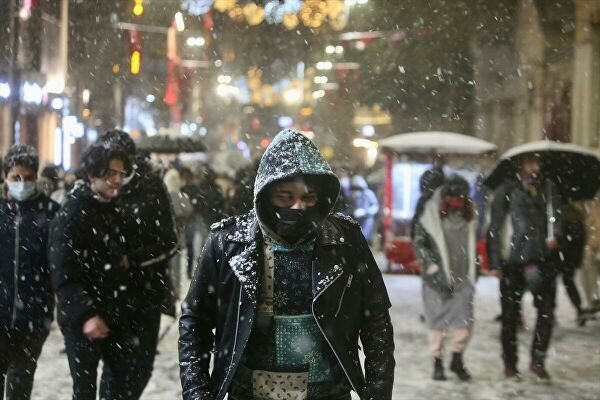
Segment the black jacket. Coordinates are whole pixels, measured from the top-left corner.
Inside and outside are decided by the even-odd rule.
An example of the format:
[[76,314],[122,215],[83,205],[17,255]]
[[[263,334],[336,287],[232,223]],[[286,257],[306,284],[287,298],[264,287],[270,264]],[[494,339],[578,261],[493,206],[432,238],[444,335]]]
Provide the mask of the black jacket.
[[[255,215],[251,213],[242,217],[232,218],[214,226],[191,284],[190,291],[182,307],[179,346],[183,397],[187,400],[223,399],[238,365],[251,331],[256,309],[258,287],[262,270],[262,240]],[[333,352],[338,358],[351,384],[363,399],[391,399],[394,365],[394,348],[392,327],[388,310],[390,304],[381,274],[356,223],[337,214],[328,217],[318,231],[313,262],[313,314]],[[366,379],[363,375],[358,355],[358,341],[360,337],[366,357],[365,365]],[[213,373],[209,376],[209,367],[212,350],[215,356]]]
[[[390,400],[394,377],[393,332],[389,314],[390,304],[382,276],[357,223],[343,216],[329,214],[339,193],[340,183],[312,142],[299,132],[287,130],[277,135],[263,156],[258,170],[254,194],[254,211],[240,217],[234,217],[213,226],[182,308],[179,345],[181,378],[184,400],[221,400],[225,397],[249,339],[257,311],[257,300],[263,267],[263,233],[281,242],[269,222],[268,186],[280,180],[301,175],[311,177],[318,195],[319,224],[308,234],[316,238],[312,262],[312,313],[326,341],[337,358],[354,390],[364,399]],[[358,354],[358,338],[364,346],[366,378],[363,374]],[[214,351],[214,371],[209,374],[211,351]]]
[[146,305],[159,305],[168,291],[165,275],[169,260],[177,251],[177,238],[170,197],[161,179],[146,162],[138,162],[138,167],[136,175],[130,183],[124,186],[118,200],[128,258],[131,265],[129,272],[131,283],[129,289],[135,308],[142,307]]
[[35,330],[47,330],[53,319],[54,301],[47,255],[49,227],[50,221],[58,211],[59,205],[41,193],[33,198],[19,203],[0,198],[0,329],[17,329],[24,332]]
[[547,181],[539,187],[537,196],[532,196],[519,181],[510,181],[499,186],[495,191],[490,213],[490,223],[487,238],[488,255],[491,269],[500,268],[507,264],[512,265],[522,265],[530,263],[537,263],[552,257],[551,252],[547,250],[546,241],[548,230],[548,188],[552,194],[552,215],[555,219],[554,225],[554,236],[558,238],[562,237],[562,213],[561,200],[555,186],[551,181]]
[[63,328],[80,330],[84,322],[95,315],[99,315],[109,326],[111,330],[122,329],[125,325],[125,312],[127,304],[127,287],[128,281],[125,268],[121,266],[121,261],[126,252],[123,236],[120,231],[120,217],[114,202],[104,202],[97,199],[87,184],[81,182],[69,195],[65,203],[51,224],[49,255],[53,287],[58,297],[58,322]]

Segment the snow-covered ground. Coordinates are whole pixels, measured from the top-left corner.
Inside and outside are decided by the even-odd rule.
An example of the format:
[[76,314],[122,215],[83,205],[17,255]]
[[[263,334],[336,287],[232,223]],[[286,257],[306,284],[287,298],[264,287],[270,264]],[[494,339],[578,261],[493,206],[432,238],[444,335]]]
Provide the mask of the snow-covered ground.
[[[502,364],[500,356],[499,323],[493,319],[499,313],[498,290],[498,281],[494,278],[485,277],[480,279],[477,286],[476,309],[476,323],[474,336],[465,356],[466,364],[473,376],[473,382],[461,383],[448,371],[449,380],[445,382],[431,381],[432,361],[428,354],[426,339],[426,328],[418,318],[421,311],[420,278],[413,276],[386,275],[386,283],[393,305],[391,312],[395,328],[396,360],[397,364],[393,398],[405,400],[422,399],[432,400],[473,399],[496,400],[517,398],[531,400],[600,400],[600,321],[591,321],[584,327],[576,327],[574,320],[574,312],[561,286],[557,311],[557,323],[546,367],[553,377],[553,385],[540,384],[527,372],[534,314],[531,295],[526,295],[525,304],[526,329],[519,334],[521,359],[520,368],[525,376],[524,381],[519,383],[505,381],[502,374]],[[37,400],[68,400],[71,395],[71,383],[66,356],[59,351],[63,348],[61,333],[55,326],[45,346],[38,366],[33,398]],[[164,316],[162,330],[169,329],[160,344],[153,376],[143,396],[143,400],[168,400],[181,398],[177,354],[177,326],[173,319]]]

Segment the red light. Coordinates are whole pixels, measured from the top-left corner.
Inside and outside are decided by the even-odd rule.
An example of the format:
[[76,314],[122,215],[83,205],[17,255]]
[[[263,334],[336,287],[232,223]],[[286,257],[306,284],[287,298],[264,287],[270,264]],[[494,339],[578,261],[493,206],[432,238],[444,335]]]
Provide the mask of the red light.
[[269,146],[270,142],[271,141],[267,138],[263,138],[260,143],[260,146],[263,148],[267,148]]

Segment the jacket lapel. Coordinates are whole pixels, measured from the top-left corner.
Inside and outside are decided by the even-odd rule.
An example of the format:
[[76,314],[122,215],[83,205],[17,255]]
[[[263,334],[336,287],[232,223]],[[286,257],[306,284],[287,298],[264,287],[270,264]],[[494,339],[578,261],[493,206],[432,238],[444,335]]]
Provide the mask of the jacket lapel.
[[337,278],[343,274],[344,270],[343,264],[350,260],[344,260],[342,253],[346,255],[349,254],[341,249],[349,242],[349,238],[344,237],[337,226],[335,225],[327,218],[323,223],[317,234],[315,250],[312,266],[312,286],[313,298],[316,298],[330,286]]

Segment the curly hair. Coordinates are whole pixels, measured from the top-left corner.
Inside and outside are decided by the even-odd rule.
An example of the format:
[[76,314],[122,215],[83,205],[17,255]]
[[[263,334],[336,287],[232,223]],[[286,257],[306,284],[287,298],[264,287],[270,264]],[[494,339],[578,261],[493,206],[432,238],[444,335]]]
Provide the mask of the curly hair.
[[111,160],[117,159],[122,161],[128,174],[131,170],[131,164],[127,155],[125,152],[119,149],[112,148],[105,144],[95,144],[86,149],[82,156],[82,161],[81,170],[86,178],[89,176],[94,177],[102,177],[107,171]]
[[37,174],[39,167],[39,157],[36,149],[30,145],[22,144],[15,144],[9,149],[4,158],[2,166],[5,175],[15,166],[19,166],[31,169]]
[[108,145],[110,147],[123,152],[127,154],[125,155],[131,156],[136,154],[136,147],[134,142],[128,133],[122,130],[114,129],[106,132],[100,137],[98,142],[102,144]]

